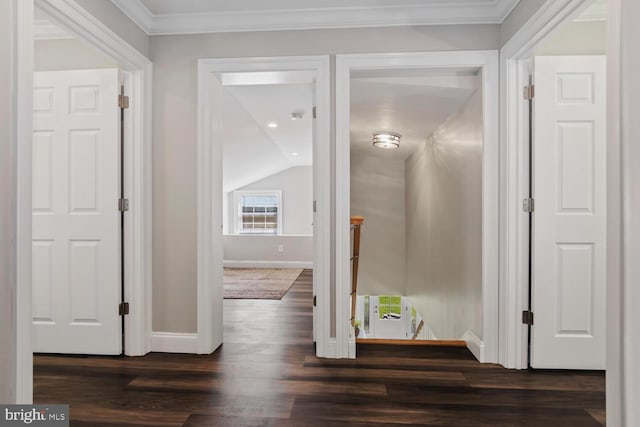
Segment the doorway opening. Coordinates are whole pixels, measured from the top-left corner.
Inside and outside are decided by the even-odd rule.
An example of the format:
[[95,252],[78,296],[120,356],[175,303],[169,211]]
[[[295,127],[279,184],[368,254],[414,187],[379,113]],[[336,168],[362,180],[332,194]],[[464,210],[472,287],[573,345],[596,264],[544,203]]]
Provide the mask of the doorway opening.
[[[355,357],[355,329],[348,320],[351,315],[349,292],[344,290],[351,288],[351,235],[348,221],[351,215],[364,216],[359,257],[358,296],[355,316],[361,329],[368,313],[368,326],[390,334],[389,327],[405,338],[440,339],[466,345],[481,362],[495,361],[497,356],[497,318],[498,228],[496,211],[498,194],[497,96],[497,52],[431,52],[404,54],[341,55],[337,59],[337,203],[338,218],[336,258],[340,317],[339,332],[348,343],[348,357]],[[385,150],[373,145],[374,132],[396,134],[400,148]],[[454,307],[454,297],[436,276],[449,268],[453,281],[460,284],[459,307]],[[427,236],[442,243],[429,249]],[[452,227],[430,227],[439,221]],[[437,190],[452,186],[449,193]],[[428,203],[429,196],[438,202]],[[457,272],[466,272],[456,279]]]
[[[482,71],[480,67],[443,67],[439,68],[407,68],[356,70],[351,73],[350,214],[364,217],[360,250],[355,319],[360,333],[357,342],[367,339],[406,340],[426,344],[430,341],[449,341],[464,345],[469,336],[482,336],[482,212],[476,208],[482,205],[483,100]],[[375,136],[386,132],[399,136],[397,144],[390,147],[376,145]]]
[[[137,187],[144,179],[145,168],[139,171],[133,169],[145,157],[135,150],[145,142],[140,114],[144,105],[141,87],[144,72],[135,71],[130,61],[85,41],[85,37],[72,31],[73,24],[60,9],[43,2],[34,11],[33,166],[32,170],[33,208],[32,304],[34,351],[52,353],[111,354],[142,355],[149,351],[150,327],[149,291],[144,276],[149,266],[137,257],[150,249],[141,239],[149,231],[137,227],[135,221],[147,212],[146,200],[136,200],[135,208],[129,211],[129,199],[144,195],[144,186]],[[136,311],[130,319],[125,318],[132,305]]]
[[[501,219],[504,273],[501,290],[505,302],[501,306],[501,339],[500,361],[505,367],[521,369],[529,367],[529,328],[531,333],[532,366],[558,367],[563,357],[551,348],[549,339],[577,340],[573,349],[583,348],[583,356],[574,357],[566,368],[588,368],[582,362],[605,355],[601,350],[586,350],[584,345],[604,338],[604,307],[597,299],[604,301],[601,260],[607,249],[602,241],[606,227],[601,227],[606,214],[605,172],[601,145],[606,126],[605,90],[604,61],[596,57],[606,55],[607,2],[603,0],[587,0],[568,4],[553,4],[543,10],[545,16],[539,22],[531,23],[522,29],[523,37],[515,37],[502,48],[503,89],[504,103],[502,122],[504,194]],[[553,363],[535,362],[536,342],[549,359]],[[579,232],[585,221],[592,221],[589,233]],[[585,108],[593,111],[587,117]],[[549,278],[549,285],[540,283]]]
[[530,267],[528,321],[528,365],[532,368],[605,370],[606,336],[606,132],[606,47],[607,39],[605,1],[598,1],[561,26],[536,46],[527,61],[523,61],[533,89],[528,92],[527,101],[530,114],[529,182],[531,206],[527,209],[530,223]]
[[[329,335],[330,309],[327,298],[329,291],[329,197],[330,175],[326,172],[329,166],[328,57],[297,57],[293,58],[203,59],[199,63],[199,200],[198,324],[199,352],[210,353],[223,343],[223,299],[281,298],[297,279],[313,271],[313,335],[318,355],[332,352]],[[228,306],[237,306],[237,301],[229,301]]]
[[[246,329],[248,317],[264,317],[268,311],[279,317],[274,310],[303,273],[310,276],[313,266],[313,153],[314,75],[307,71],[283,71],[279,72],[225,73],[218,76],[224,88],[223,137],[223,169],[221,206],[223,210],[223,265],[224,309],[231,318],[242,317],[245,321],[233,322],[225,319],[225,342],[237,341]],[[265,338],[271,332],[257,330]],[[285,321],[297,322],[292,316]]]

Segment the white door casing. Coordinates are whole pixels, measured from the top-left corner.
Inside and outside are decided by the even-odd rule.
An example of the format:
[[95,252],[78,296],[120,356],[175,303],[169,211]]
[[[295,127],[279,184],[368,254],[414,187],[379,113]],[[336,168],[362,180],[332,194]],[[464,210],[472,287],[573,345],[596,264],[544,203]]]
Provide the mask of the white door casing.
[[40,352],[94,354],[121,354],[121,320],[117,310],[121,299],[120,232],[120,214],[118,210],[120,179],[119,109],[117,103],[119,80],[118,69],[102,70],[42,72],[34,73],[33,196],[33,351]]
[[532,332],[531,366],[535,368],[568,369],[605,369],[606,290],[606,58],[601,56],[535,57],[534,68],[535,91],[533,128],[534,132],[533,176],[535,205],[533,235],[533,282],[532,303],[535,316]]

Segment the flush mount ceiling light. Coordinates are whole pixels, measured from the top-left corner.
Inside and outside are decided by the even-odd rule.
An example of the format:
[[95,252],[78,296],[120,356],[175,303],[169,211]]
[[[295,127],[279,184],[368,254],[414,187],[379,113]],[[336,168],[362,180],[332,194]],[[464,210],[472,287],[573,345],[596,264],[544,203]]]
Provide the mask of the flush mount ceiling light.
[[399,148],[401,135],[397,133],[389,132],[380,132],[378,133],[374,133],[373,138],[373,145],[380,148],[391,149],[395,149]]
[[277,128],[278,126],[278,124],[274,122],[271,122],[266,125],[270,128]]
[[303,112],[299,111],[295,111],[290,114],[290,119],[293,120],[299,120],[303,118]]

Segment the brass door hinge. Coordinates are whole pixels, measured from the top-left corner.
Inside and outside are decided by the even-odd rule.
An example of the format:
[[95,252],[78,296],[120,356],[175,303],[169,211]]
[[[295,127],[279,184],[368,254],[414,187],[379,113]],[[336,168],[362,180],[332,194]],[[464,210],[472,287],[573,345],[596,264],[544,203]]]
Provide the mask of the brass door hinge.
[[118,97],[118,107],[122,109],[126,109],[129,108],[129,96],[123,95],[124,94],[119,94]]

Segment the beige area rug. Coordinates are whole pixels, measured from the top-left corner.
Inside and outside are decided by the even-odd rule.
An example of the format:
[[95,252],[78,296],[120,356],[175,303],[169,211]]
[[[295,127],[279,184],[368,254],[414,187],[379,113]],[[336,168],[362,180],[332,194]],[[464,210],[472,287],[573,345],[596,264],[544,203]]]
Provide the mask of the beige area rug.
[[273,299],[280,300],[286,294],[300,274],[302,273],[303,269],[279,269],[257,268],[224,268],[224,299]]

